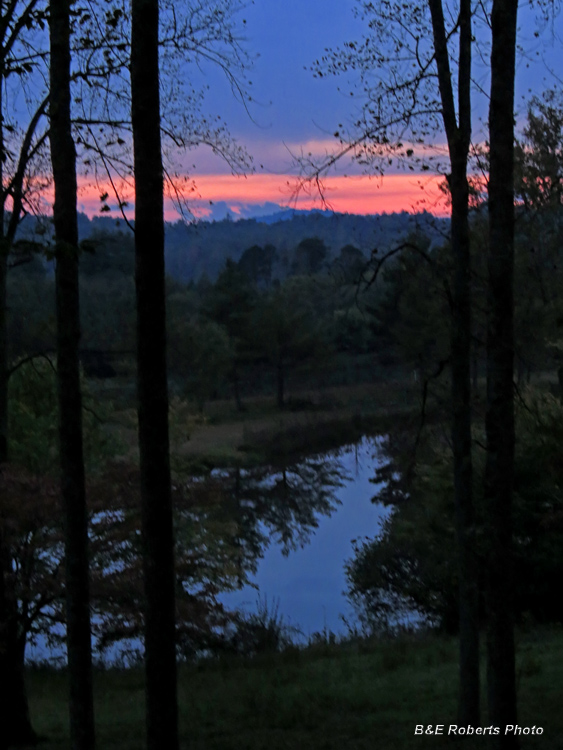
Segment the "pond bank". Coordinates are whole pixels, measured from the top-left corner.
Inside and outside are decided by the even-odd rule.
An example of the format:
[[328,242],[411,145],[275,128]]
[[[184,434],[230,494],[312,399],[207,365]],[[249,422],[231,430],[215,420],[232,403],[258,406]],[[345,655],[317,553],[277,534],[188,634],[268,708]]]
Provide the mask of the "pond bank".
[[304,456],[323,452],[358,442],[365,436],[372,436],[386,432],[390,424],[402,419],[409,419],[418,414],[419,406],[418,390],[410,383],[401,380],[350,387],[343,387],[299,394],[283,410],[275,409],[263,399],[248,399],[245,412],[235,412],[230,402],[210,402],[205,414],[198,418],[185,416],[180,429],[171,429],[173,450],[178,457],[196,466],[200,463],[215,466],[253,466],[295,460]]

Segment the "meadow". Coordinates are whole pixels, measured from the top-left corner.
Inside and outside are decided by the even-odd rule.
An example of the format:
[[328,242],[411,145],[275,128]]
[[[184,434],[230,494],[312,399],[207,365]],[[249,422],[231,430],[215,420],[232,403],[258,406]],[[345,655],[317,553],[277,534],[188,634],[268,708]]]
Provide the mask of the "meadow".
[[[421,750],[461,745],[465,748],[487,748],[485,737],[415,736],[415,726],[444,724],[446,733],[450,724],[456,724],[456,640],[430,633],[408,634],[376,639],[353,638],[337,643],[326,633],[303,649],[290,645],[281,653],[264,653],[253,658],[227,657],[180,665],[179,688],[181,747],[192,750],[372,750]],[[518,687],[521,727],[543,727],[542,735],[522,736],[522,748],[563,749],[563,714],[560,709],[563,690],[563,632],[559,629],[540,629],[532,627],[518,633]],[[95,675],[98,750],[137,750],[144,746],[144,680],[141,666],[127,669],[97,669]],[[66,694],[67,680],[66,672],[35,665],[27,670],[32,718],[45,750],[61,750],[68,747]]]

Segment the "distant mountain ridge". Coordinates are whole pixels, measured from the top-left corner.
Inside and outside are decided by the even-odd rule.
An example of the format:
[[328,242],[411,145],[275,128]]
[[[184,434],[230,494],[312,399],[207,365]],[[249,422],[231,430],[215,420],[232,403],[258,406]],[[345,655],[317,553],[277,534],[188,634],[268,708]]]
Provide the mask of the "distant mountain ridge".
[[[270,214],[262,215],[258,215],[254,217],[246,217],[249,218],[255,218],[255,220],[262,223],[271,224],[283,221],[289,221],[298,216],[319,215],[327,217],[334,215],[334,212],[328,210],[318,209],[302,209],[286,208],[278,207],[280,209]],[[338,214],[342,216],[346,214]]]

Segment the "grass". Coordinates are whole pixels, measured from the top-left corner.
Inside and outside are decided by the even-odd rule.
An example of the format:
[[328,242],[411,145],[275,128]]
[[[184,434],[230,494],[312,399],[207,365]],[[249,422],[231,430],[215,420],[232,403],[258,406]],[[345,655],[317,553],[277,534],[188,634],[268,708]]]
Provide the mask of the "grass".
[[[296,393],[283,410],[278,409],[269,398],[261,396],[245,399],[245,412],[237,412],[232,401],[213,401],[208,404],[203,415],[198,414],[196,407],[176,398],[171,401],[171,443],[173,456],[186,468],[193,465],[195,474],[200,466],[226,467],[236,465],[248,466],[266,464],[273,458],[298,458],[303,455],[325,451],[359,441],[365,434],[376,434],[386,431],[390,422],[417,412],[419,406],[418,391],[413,382],[397,380],[379,383],[337,387]],[[136,416],[134,407],[117,403],[112,412],[112,424],[108,427],[116,433],[130,458],[136,461],[137,451]],[[102,400],[111,398],[116,388],[115,384],[110,387],[97,385],[97,397]]]
[[[303,650],[293,647],[280,654],[268,654],[250,659],[226,659],[181,666],[179,676],[181,746],[187,750],[301,750],[404,750],[448,747],[459,744],[453,737],[414,736],[415,724],[456,724],[456,642],[451,639],[428,636],[401,636],[384,641],[318,642]],[[543,726],[543,736],[522,738],[522,748],[563,749],[563,716],[560,707],[563,690],[563,635],[561,631],[536,631],[520,638],[518,659],[520,726]],[[96,701],[99,750],[136,750],[143,747],[143,678],[141,669],[119,670],[110,669],[96,672]],[[28,676],[32,717],[36,730],[48,738],[41,746],[45,750],[57,750],[68,747],[66,723],[66,674],[42,669],[31,669]],[[488,747],[483,737],[462,739],[464,748]]]

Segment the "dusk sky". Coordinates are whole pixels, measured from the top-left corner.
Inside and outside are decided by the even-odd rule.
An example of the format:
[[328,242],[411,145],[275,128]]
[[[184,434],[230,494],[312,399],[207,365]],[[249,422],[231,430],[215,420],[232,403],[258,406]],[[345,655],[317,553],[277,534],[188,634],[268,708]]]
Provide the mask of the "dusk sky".
[[[355,0],[259,0],[245,9],[247,49],[257,57],[250,75],[255,103],[250,110],[254,123],[231,95],[228,87],[220,75],[212,75],[213,86],[208,100],[210,108],[221,113],[236,138],[253,155],[256,173],[244,179],[232,178],[223,164],[207,151],[197,155],[195,178],[202,195],[216,202],[225,201],[237,212],[237,202],[254,204],[268,202],[305,208],[321,205],[317,195],[300,194],[295,204],[294,193],[296,169],[291,155],[303,151],[321,155],[338,145],[332,135],[340,122],[353,116],[354,110],[349,94],[338,90],[345,87],[345,80],[333,78],[315,79],[309,67],[325,50],[361,36],[364,24],[354,16]],[[410,174],[390,177],[383,180],[357,176],[349,180],[342,176],[351,171],[348,165],[327,179],[325,196],[334,210],[353,213],[375,213],[421,208],[420,201],[425,198],[435,204],[435,180],[422,179],[426,194],[421,190],[421,180]],[[219,205],[215,210],[219,216],[225,207]],[[210,174],[222,176],[215,180]]]
[[[210,68],[201,70],[201,83],[209,85],[205,109],[212,115],[220,115],[236,139],[253,156],[255,173],[240,177],[233,176],[226,164],[203,148],[183,158],[197,184],[198,198],[190,203],[195,214],[222,219],[228,207],[236,215],[244,216],[270,212],[275,205],[307,208],[321,205],[316,195],[294,194],[296,169],[291,156],[303,151],[321,155],[338,145],[332,135],[340,122],[351,122],[357,104],[342,78],[315,79],[308,68],[327,48],[361,38],[365,24],[353,15],[357,0],[256,0],[239,14],[246,51],[256,59],[248,75],[252,83],[250,116],[232,94],[223,74]],[[326,197],[334,211],[361,213],[426,210],[442,213],[446,210],[439,202],[436,177],[430,174],[398,173],[392,170],[382,179],[363,176],[348,164],[326,180]],[[519,60],[517,83],[519,108],[524,112],[524,103],[534,93],[538,94],[555,82],[549,67],[557,74],[560,70],[561,19],[543,26],[525,8],[520,15],[520,42],[527,52]],[[479,120],[486,121],[487,101],[476,94],[474,101],[476,120],[474,140],[482,140],[484,129],[479,132]],[[487,89],[487,60],[476,62],[474,73],[479,85]],[[91,212],[99,207],[99,200],[86,190],[80,200],[82,209]],[[166,217],[173,220],[177,215],[169,202]],[[540,42],[534,35],[538,28],[542,33]],[[355,171],[353,178],[343,176]]]

